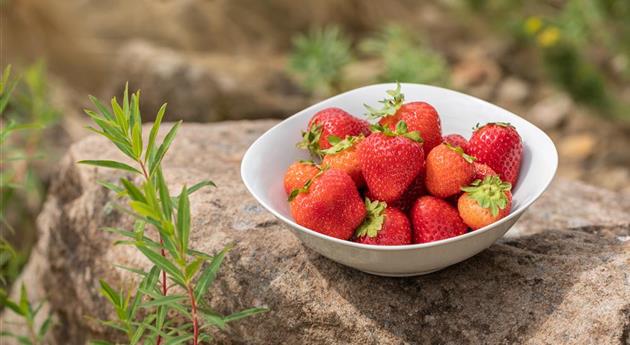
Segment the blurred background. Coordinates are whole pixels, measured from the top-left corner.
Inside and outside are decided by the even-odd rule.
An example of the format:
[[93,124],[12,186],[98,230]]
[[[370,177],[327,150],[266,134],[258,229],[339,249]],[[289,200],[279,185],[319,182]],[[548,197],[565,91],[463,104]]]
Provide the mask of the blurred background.
[[[191,0],[63,0],[0,0],[1,62],[3,70],[2,97],[0,181],[1,197],[0,288],[6,288],[20,271],[36,238],[35,218],[41,208],[55,163],[71,143],[88,134],[83,108],[88,106],[88,93],[106,100],[121,93],[127,80],[131,89],[141,89],[144,119],[149,121],[163,102],[168,102],[167,119],[201,122],[264,118],[284,118],[316,101],[351,88],[382,81],[429,83],[460,90],[497,104],[527,118],[550,134],[560,151],[560,176],[577,179],[611,190],[630,192],[630,0],[489,0],[389,1]],[[12,87],[15,91],[10,99],[4,97]]]

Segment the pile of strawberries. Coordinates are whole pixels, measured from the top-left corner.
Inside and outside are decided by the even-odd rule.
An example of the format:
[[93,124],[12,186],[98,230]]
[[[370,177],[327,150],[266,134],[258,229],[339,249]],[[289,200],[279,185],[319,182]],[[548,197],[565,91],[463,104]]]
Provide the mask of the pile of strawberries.
[[521,138],[514,127],[506,123],[491,123],[475,127],[470,141],[458,134],[442,135],[440,118],[435,108],[426,102],[405,102],[399,84],[396,89],[387,91],[390,98],[380,101],[383,105],[380,110],[367,106],[369,119],[378,119],[378,124],[372,125],[338,108],[323,109],[312,117],[298,147],[308,149],[316,161],[298,161],[289,166],[284,178],[284,186],[289,198],[291,213],[298,224],[332,237],[366,244],[385,245],[400,245],[431,242],[457,236],[493,223],[509,214],[512,200],[511,190],[518,179],[523,150]]

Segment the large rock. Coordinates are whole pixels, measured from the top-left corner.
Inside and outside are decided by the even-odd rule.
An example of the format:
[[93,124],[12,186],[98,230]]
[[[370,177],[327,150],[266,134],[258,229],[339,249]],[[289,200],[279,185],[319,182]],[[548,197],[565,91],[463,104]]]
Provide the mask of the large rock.
[[[192,242],[197,249],[213,252],[230,242],[236,242],[208,299],[215,308],[226,313],[253,305],[267,305],[271,312],[235,323],[228,333],[218,333],[221,343],[302,344],[338,343],[367,344],[472,344],[487,343],[568,344],[628,344],[630,333],[630,202],[627,195],[615,194],[571,181],[557,180],[505,238],[477,256],[439,272],[419,277],[399,279],[373,276],[339,265],[306,248],[248,194],[239,177],[240,159],[248,145],[275,121],[229,122],[210,125],[187,125],[182,128],[165,163],[165,174],[173,189],[206,178],[214,179],[219,188],[197,192],[192,197],[193,227]],[[130,278],[111,264],[147,265],[133,249],[111,246],[116,237],[97,230],[106,225],[129,226],[129,220],[107,206],[113,196],[95,183],[97,179],[113,180],[118,176],[111,171],[76,165],[77,160],[89,158],[121,158],[114,149],[101,138],[89,137],[72,146],[59,168],[59,173],[39,221],[41,240],[23,277],[37,298],[46,296],[59,321],[50,341],[54,344],[84,344],[88,338],[109,336],[108,331],[91,321],[89,317],[107,317],[112,311],[97,292],[97,278],[102,277],[114,282],[122,282]]]
[[142,89],[142,113],[154,116],[164,100],[168,100],[169,109],[178,109],[169,120],[181,119],[204,122],[225,120],[276,117],[289,115],[307,106],[311,99],[287,76],[284,58],[270,57],[265,59],[247,54],[238,55],[215,53],[184,53],[164,47],[157,46],[146,41],[137,40],[122,46],[104,95],[120,95],[124,89],[125,82],[128,81],[132,90]]

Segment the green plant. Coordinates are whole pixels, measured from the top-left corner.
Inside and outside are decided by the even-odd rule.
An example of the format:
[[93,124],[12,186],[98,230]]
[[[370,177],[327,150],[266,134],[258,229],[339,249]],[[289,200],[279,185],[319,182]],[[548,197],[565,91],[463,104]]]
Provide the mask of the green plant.
[[[202,181],[189,188],[185,185],[177,196],[172,196],[164,179],[161,163],[176,135],[182,121],[172,126],[161,143],[157,142],[158,132],[167,107],[165,103],[159,110],[145,145],[143,141],[138,92],[129,97],[126,87],[121,106],[114,97],[111,102],[111,110],[105,107],[98,99],[90,97],[97,111],[85,110],[98,128],[88,127],[94,132],[105,137],[133,162],[133,166],[119,161],[99,160],[86,160],[79,163],[115,169],[141,177],[142,181],[138,186],[130,178],[122,177],[119,185],[108,182],[100,183],[128,201],[128,208],[118,205],[119,209],[135,218],[134,229],[107,228],[103,229],[125,237],[116,244],[133,246],[154,265],[147,271],[135,268],[127,268],[140,277],[142,281],[133,289],[114,289],[106,281],[100,280],[101,292],[114,308],[117,316],[116,320],[102,321],[107,325],[124,333],[130,344],[167,344],[172,345],[188,342],[195,344],[211,339],[208,329],[212,327],[224,328],[227,323],[268,310],[264,308],[252,308],[225,316],[213,311],[202,298],[214,280],[225,255],[231,249],[230,245],[214,256],[191,249],[189,241],[191,218],[189,195],[202,188],[215,185],[210,181]],[[172,315],[177,314],[187,321],[178,322]],[[105,341],[96,341],[95,344],[110,344]],[[146,232],[147,228],[153,230],[150,234]],[[171,284],[179,288],[171,288]]]
[[[42,179],[41,163],[53,159],[46,154],[49,143],[44,131],[59,119],[60,113],[51,105],[46,78],[46,69],[44,63],[40,62],[25,69],[19,78],[11,78],[11,66],[5,67],[0,84],[0,120],[2,125],[0,131],[0,145],[2,152],[0,159],[0,236],[16,247],[15,255],[10,256],[6,253],[0,253],[0,275],[4,278],[0,286],[4,288],[8,287],[18,274],[29,255],[30,247],[35,239],[35,228],[34,219],[43,201],[46,184]],[[19,235],[13,228],[20,228]]]
[[544,79],[551,81],[566,92],[577,102],[591,107],[595,110],[591,113],[618,119],[630,120],[630,103],[623,98],[623,88],[630,80],[630,40],[624,38],[630,34],[630,2],[613,0],[567,0],[555,4],[545,1],[502,0],[498,1],[484,0],[459,0],[465,9],[475,12],[473,17],[467,12],[461,19],[467,21],[474,17],[481,26],[486,26],[490,31],[502,33],[502,39],[511,40],[513,47],[537,57],[527,71],[528,75],[535,75],[539,69]]
[[53,324],[52,314],[49,314],[40,326],[36,326],[36,318],[43,306],[43,302],[34,307],[31,303],[26,288],[22,283],[20,291],[20,296],[18,301],[13,301],[9,299],[4,291],[0,291],[0,302],[5,306],[24,319],[27,332],[27,335],[21,335],[6,331],[0,331],[0,336],[5,337],[10,337],[16,339],[20,344],[27,345],[34,345],[43,344],[44,338]]
[[[13,135],[22,131],[41,128],[43,124],[35,122],[18,124],[14,118],[7,119],[5,112],[8,106],[16,104],[12,98],[14,92],[19,84],[19,79],[11,79],[11,65],[4,68],[0,83],[0,115],[3,125],[0,129],[0,149],[2,153],[0,157],[0,190],[2,194],[0,201],[0,224],[3,231],[0,235],[0,305],[9,309],[24,319],[27,335],[21,335],[6,331],[0,331],[0,337],[13,337],[22,344],[41,344],[44,337],[52,325],[52,314],[48,315],[43,323],[38,328],[34,322],[43,305],[42,301],[34,308],[30,300],[25,285],[21,286],[19,301],[14,301],[8,298],[7,289],[17,276],[28,255],[15,249],[5,236],[14,234],[15,230],[5,215],[6,203],[13,198],[15,191],[23,190],[27,187],[22,180],[19,171],[10,163],[21,162],[31,157],[18,148],[7,144]],[[30,72],[31,81],[37,80],[38,74]]]
[[293,41],[293,50],[290,59],[290,71],[298,75],[306,89],[318,95],[327,95],[331,93],[340,91],[342,78],[342,69],[352,61],[351,45],[350,42],[337,26],[332,26],[316,29],[313,29],[306,34],[301,34],[295,37]]
[[386,26],[378,33],[372,37],[364,39],[359,46],[364,53],[381,58],[386,69],[379,77],[380,81],[390,82],[395,80],[402,82],[430,83],[443,85],[448,83],[449,70],[445,59],[438,53],[429,48],[426,44],[423,44],[400,26],[391,24]]

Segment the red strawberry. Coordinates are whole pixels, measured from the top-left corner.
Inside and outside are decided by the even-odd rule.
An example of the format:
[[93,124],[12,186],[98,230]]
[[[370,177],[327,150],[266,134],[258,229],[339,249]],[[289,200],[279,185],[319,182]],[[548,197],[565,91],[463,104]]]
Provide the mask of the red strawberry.
[[326,235],[337,238],[347,240],[353,236],[355,230],[364,220],[366,213],[365,206],[354,182],[348,174],[340,170],[332,169],[322,172],[320,176],[315,177],[300,191],[291,195],[290,202],[291,213],[297,223],[303,226]]
[[386,203],[378,201],[370,201],[367,197],[365,201],[367,212],[367,216],[362,225],[357,228],[355,241],[359,243],[378,245],[403,245],[412,243],[412,234],[410,222],[405,214],[396,208],[388,207]]
[[442,198],[446,198],[460,192],[462,187],[466,186],[472,182],[475,174],[473,163],[473,158],[464,153],[461,147],[453,147],[446,143],[436,146],[428,155],[426,161],[426,186],[428,191],[433,195]]
[[473,163],[474,166],[475,174],[474,180],[478,180],[476,179],[483,180],[485,177],[490,176],[498,176],[498,174],[491,168],[488,165],[476,162]]
[[440,240],[460,235],[466,233],[467,228],[455,208],[445,201],[441,199],[431,196],[423,196],[416,201],[411,211],[411,216],[414,232],[414,243],[423,243]]
[[398,200],[421,173],[424,169],[424,154],[421,143],[421,139],[417,132],[407,132],[406,124],[402,121],[398,124],[395,133],[386,127],[374,126],[377,131],[365,139],[358,147],[361,167],[370,195],[381,201],[390,202]]
[[428,152],[434,147],[438,145],[442,142],[441,127],[440,117],[434,107],[427,103],[423,102],[411,102],[404,104],[404,95],[400,91],[400,84],[397,84],[396,90],[388,90],[387,92],[391,99],[386,99],[380,102],[384,104],[382,109],[378,110],[366,105],[370,118],[381,118],[379,122],[382,126],[386,126],[393,130],[399,121],[403,121],[407,124],[409,131],[418,131],[424,140],[424,152]]
[[518,179],[522,158],[523,148],[522,141],[520,136],[514,127],[507,123],[490,123],[484,126],[479,127],[475,130],[469,142],[469,154],[475,157],[479,163],[487,164],[491,168],[500,176],[502,180],[515,185]]
[[443,137],[443,142],[448,143],[452,146],[456,147],[460,147],[465,151],[463,152],[467,152],[468,148],[468,140],[466,139],[462,136],[458,134],[450,134]]
[[[389,203],[388,206],[390,207],[399,209],[406,213],[410,210],[414,203],[419,197],[427,194],[425,183],[424,171],[423,170],[407,189],[399,199]],[[379,200],[373,196],[371,192],[368,189],[365,194],[366,197],[372,200]]]
[[329,140],[333,147],[321,151],[325,154],[322,162],[322,166],[326,166],[332,168],[342,170],[349,174],[360,189],[365,183],[361,168],[358,152],[358,145],[366,138],[362,135],[353,137],[347,137],[343,140],[341,140],[337,137],[333,136],[329,136]]
[[369,123],[353,116],[339,108],[327,108],[320,111],[313,116],[309,122],[307,131],[302,131],[303,140],[297,145],[299,148],[308,149],[314,157],[321,157],[321,150],[330,148],[329,136],[335,136],[339,138],[344,138],[348,136],[356,136],[362,134],[366,136],[370,135]]
[[469,187],[461,188],[466,192],[458,199],[458,207],[459,213],[465,223],[474,230],[478,229],[493,223],[505,217],[510,213],[512,196],[510,191],[511,187],[510,183],[501,181],[499,177],[495,176],[489,176],[482,180],[475,180]]
[[284,185],[285,191],[288,195],[294,190],[302,188],[308,180],[314,177],[320,170],[312,161],[297,161],[290,165],[285,174],[284,181]]

